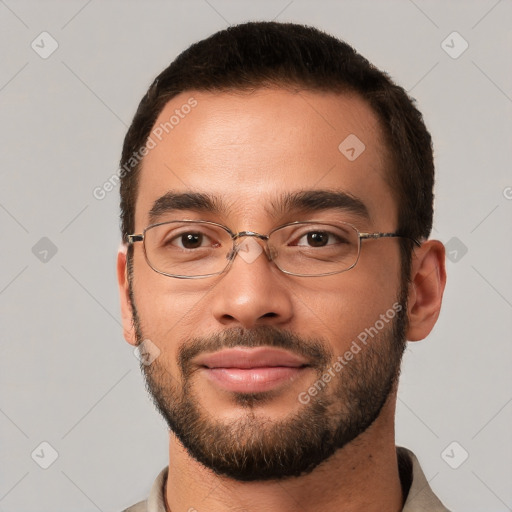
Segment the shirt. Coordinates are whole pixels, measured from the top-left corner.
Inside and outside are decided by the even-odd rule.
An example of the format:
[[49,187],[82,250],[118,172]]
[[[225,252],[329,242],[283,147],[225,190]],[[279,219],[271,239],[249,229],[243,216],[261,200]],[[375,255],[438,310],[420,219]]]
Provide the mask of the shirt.
[[[401,484],[407,497],[402,512],[450,512],[435,495],[430,487],[415,455],[411,451],[401,447],[397,447],[397,455]],[[140,502],[124,510],[123,512],[166,512],[164,495],[166,482],[168,474],[168,467],[166,467],[160,473],[154,482],[151,489],[148,499]]]

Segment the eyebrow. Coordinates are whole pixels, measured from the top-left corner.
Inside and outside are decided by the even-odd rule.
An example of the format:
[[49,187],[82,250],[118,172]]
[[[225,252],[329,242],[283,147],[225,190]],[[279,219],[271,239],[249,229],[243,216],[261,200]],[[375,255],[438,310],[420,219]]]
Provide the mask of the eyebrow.
[[[264,210],[273,217],[299,213],[310,213],[331,210],[336,210],[346,213],[351,213],[368,220],[370,219],[369,211],[364,203],[358,198],[344,191],[332,190],[308,190],[291,193],[287,193],[282,196],[270,201]],[[149,214],[150,225],[156,222],[165,214],[177,211],[191,211],[218,214],[222,213],[226,214],[228,209],[219,198],[210,194],[190,192],[180,193],[169,191],[154,202]]]
[[370,217],[368,209],[362,200],[353,195],[343,191],[333,190],[307,190],[293,193],[288,193],[277,201],[271,201],[270,206],[274,214],[280,214],[297,212],[308,213],[318,212],[328,210],[337,210],[346,213],[351,213],[370,221]]
[[171,191],[162,196],[155,201],[149,213],[149,220],[151,224],[157,221],[162,215],[176,211],[188,210],[202,212],[219,213],[222,209],[220,205],[220,201],[215,197],[208,194],[200,193],[177,193]]

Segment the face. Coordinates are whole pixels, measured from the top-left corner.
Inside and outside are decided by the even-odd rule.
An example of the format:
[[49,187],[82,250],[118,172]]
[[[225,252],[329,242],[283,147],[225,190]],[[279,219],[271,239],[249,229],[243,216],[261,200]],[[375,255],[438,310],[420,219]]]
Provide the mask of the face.
[[[141,365],[156,404],[180,443],[200,462],[214,471],[242,481],[284,478],[306,473],[365,431],[379,415],[396,381],[405,341],[406,286],[402,286],[399,241],[394,238],[364,241],[357,265],[347,272],[318,277],[293,276],[281,272],[263,249],[266,244],[253,238],[240,238],[254,257],[236,256],[225,273],[201,279],[177,279],[157,273],[146,263],[142,243],[135,244],[129,292],[135,327],[132,341],[138,344],[147,339],[160,353],[150,365]],[[387,151],[376,116],[358,96],[307,92],[296,93],[278,89],[243,93],[184,93],[169,102],[154,126],[160,126],[193,97],[197,104],[162,136],[144,158],[138,186],[135,233],[140,233],[150,224],[175,220],[201,220],[224,224],[234,233],[245,231],[267,234],[280,225],[298,221],[348,222],[362,232],[394,232],[397,228],[397,209],[386,179]],[[220,245],[211,235],[198,243],[217,250]],[[355,152],[339,145],[348,137]],[[309,247],[317,233],[300,239]],[[183,249],[183,236],[177,240]]]

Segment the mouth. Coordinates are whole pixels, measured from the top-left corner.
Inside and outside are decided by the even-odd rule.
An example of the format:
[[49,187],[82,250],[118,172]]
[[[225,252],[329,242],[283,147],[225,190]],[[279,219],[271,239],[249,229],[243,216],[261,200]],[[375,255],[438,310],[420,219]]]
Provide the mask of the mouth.
[[311,366],[305,358],[284,350],[267,347],[262,347],[251,349],[239,347],[232,349],[224,350],[211,354],[205,354],[197,358],[196,363],[211,383],[227,391],[251,393],[267,391],[292,382],[304,373]]

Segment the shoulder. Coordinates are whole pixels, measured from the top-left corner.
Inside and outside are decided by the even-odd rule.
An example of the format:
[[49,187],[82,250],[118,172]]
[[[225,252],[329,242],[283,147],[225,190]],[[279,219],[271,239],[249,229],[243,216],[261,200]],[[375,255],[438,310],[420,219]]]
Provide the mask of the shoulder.
[[129,508],[123,510],[122,512],[147,512],[147,500],[143,500],[145,501],[141,501],[138,503],[129,507]]
[[[424,474],[417,458],[413,452],[403,447],[397,447],[397,454],[400,476],[406,499],[402,512],[421,512],[425,511],[434,512],[450,512],[442,503],[434,493],[429,484]],[[408,492],[406,487],[409,486]]]
[[122,512],[165,512],[164,496],[166,483],[168,472],[168,465],[159,473],[152,485],[148,498],[133,505],[123,510]]

